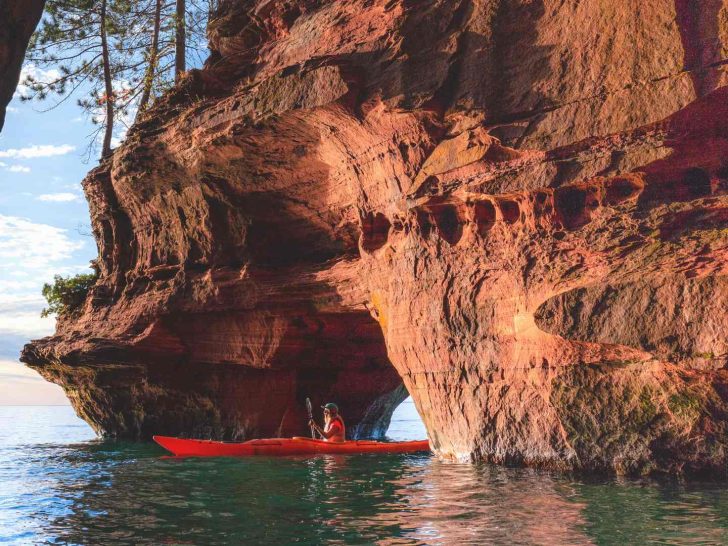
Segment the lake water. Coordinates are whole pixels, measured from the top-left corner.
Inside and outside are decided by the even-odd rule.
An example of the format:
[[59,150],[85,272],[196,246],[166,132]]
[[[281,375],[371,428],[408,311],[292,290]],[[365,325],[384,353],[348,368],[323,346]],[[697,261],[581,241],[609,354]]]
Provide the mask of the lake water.
[[[638,481],[602,478],[585,479],[534,470],[442,463],[427,455],[370,456],[324,456],[293,458],[209,459],[168,459],[155,445],[99,441],[68,407],[0,407],[0,544],[164,545],[169,544],[217,545],[222,544],[443,544],[728,544],[728,489],[720,483],[642,480]],[[412,407],[405,405],[397,414],[389,433],[396,438],[413,438],[423,430]]]

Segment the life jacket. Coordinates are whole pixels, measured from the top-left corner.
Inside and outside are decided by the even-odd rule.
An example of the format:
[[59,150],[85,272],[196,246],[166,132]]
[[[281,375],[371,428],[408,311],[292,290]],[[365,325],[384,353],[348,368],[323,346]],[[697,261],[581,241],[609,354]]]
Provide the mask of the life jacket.
[[338,414],[326,424],[325,432],[328,433],[337,421],[340,427],[340,432],[329,438],[325,441],[332,442],[344,442],[346,437],[345,434],[345,427],[343,419]]

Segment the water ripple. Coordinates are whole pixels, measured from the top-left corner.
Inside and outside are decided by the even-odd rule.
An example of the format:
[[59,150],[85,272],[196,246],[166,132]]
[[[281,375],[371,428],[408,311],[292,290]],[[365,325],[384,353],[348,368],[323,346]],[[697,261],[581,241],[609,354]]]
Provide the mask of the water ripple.
[[[5,544],[314,544],[441,545],[504,544],[728,544],[728,494],[721,484],[647,480],[581,479],[533,470],[443,463],[425,455],[304,457],[281,459],[167,459],[155,446],[115,442],[81,441],[72,444],[5,441],[0,437],[0,543]],[[32,428],[40,417],[7,419],[5,425]],[[57,427],[68,438],[68,427]],[[59,420],[56,409],[49,421]]]

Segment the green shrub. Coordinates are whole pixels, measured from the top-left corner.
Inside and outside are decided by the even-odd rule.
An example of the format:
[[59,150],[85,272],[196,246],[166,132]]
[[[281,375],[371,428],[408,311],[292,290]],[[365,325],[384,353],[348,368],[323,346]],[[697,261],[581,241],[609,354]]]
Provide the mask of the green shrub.
[[98,277],[94,272],[90,274],[80,274],[75,276],[65,277],[58,275],[54,276],[54,282],[52,285],[47,283],[43,285],[42,293],[48,303],[48,307],[42,310],[41,317],[46,317],[52,314],[60,316],[73,315],[79,310],[83,303],[90,288],[95,284]]

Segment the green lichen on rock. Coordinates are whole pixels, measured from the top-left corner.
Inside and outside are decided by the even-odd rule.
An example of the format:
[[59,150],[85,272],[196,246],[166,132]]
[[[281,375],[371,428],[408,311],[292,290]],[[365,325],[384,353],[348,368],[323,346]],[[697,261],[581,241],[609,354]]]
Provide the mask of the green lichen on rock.
[[[728,432],[725,425],[728,412],[718,392],[711,388],[699,389],[690,383],[691,376],[672,372],[646,372],[638,366],[623,368],[583,366],[568,371],[553,381],[550,401],[559,413],[569,446],[574,450],[583,468],[595,468],[622,474],[645,474],[653,472],[674,472],[689,471],[701,461],[701,472],[724,475],[726,471],[726,453],[728,446]],[[696,435],[703,438],[703,442],[694,442]]]
[[[552,386],[551,402],[560,414],[569,445],[575,450],[584,467],[593,467],[630,474],[641,474],[652,470],[649,449],[649,441],[655,437],[662,421],[659,394],[652,387],[640,385],[638,381],[614,381],[612,376],[625,374],[629,376],[637,373],[626,368],[586,366],[572,369],[559,377]],[[631,461],[623,467],[621,461]]]
[[698,395],[688,390],[684,390],[672,394],[668,399],[668,406],[671,412],[676,416],[691,422],[697,420],[702,406],[704,402]]

